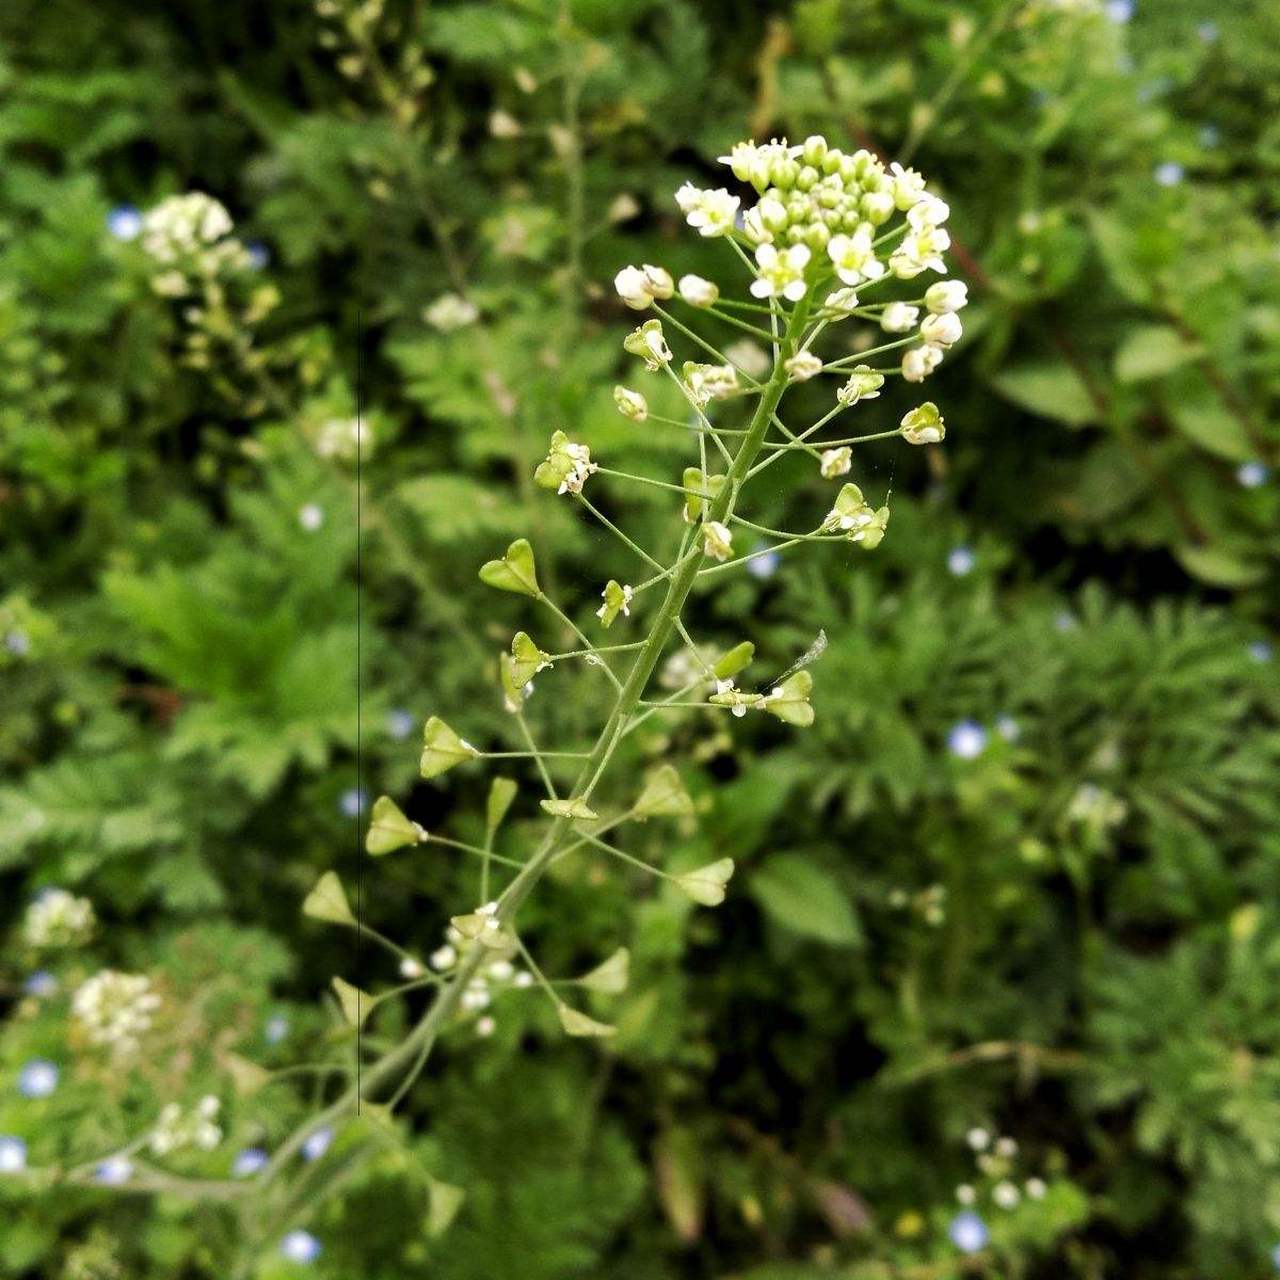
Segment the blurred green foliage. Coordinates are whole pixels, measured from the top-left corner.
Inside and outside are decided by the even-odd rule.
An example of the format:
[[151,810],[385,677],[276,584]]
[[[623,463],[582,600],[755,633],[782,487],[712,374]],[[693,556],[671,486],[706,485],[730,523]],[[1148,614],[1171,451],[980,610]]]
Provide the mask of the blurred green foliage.
[[[479,837],[480,770],[445,789],[417,782],[413,732],[434,711],[490,746],[506,740],[494,659],[525,615],[475,582],[475,566],[524,534],[562,605],[585,621],[625,557],[530,483],[554,426],[622,469],[677,472],[685,441],[634,428],[611,407],[625,321],[608,281],[628,261],[713,273],[670,198],[680,181],[725,182],[714,159],[739,137],[817,133],[916,163],[952,204],[958,274],[971,285],[965,339],[929,388],[949,420],[944,450],[860,450],[856,478],[894,496],[890,534],[873,557],[826,550],[699,597],[694,630],[716,648],[753,639],[758,672],[779,673],[824,630],[808,736],[694,714],[637,733],[630,768],[679,755],[698,817],[643,829],[636,853],[684,867],[731,855],[741,874],[714,915],[616,865],[569,859],[529,907],[527,928],[549,973],[578,973],[619,944],[633,956],[610,1053],[559,1038],[543,1004],[504,999],[490,1040],[453,1032],[390,1132],[371,1121],[341,1136],[309,1229],[324,1241],[323,1277],[745,1276],[757,1280],[993,1275],[1256,1280],[1280,1234],[1280,798],[1280,685],[1272,657],[1280,552],[1280,47],[1271,3],[811,0],[756,6],[664,0],[285,5],[8,0],[0,18],[0,867],[5,907],[0,1131],[26,1140],[33,1165],[85,1161],[136,1133],[168,1098],[224,1097],[227,1139],[185,1171],[222,1178],[237,1147],[274,1145],[320,1096],[304,1086],[231,1097],[235,1070],[332,1055],[347,1043],[328,978],[386,986],[385,965],[298,917],[298,903],[324,868],[362,875],[365,916],[418,955],[475,889],[473,869],[417,854],[361,868],[355,787],[396,795],[419,821]],[[39,1195],[0,1176],[0,1274],[85,1279],[220,1276],[237,1245],[216,1205],[66,1188]],[[225,202],[281,300],[241,343],[202,365],[180,305],[156,293],[139,246],[108,234],[109,212],[194,188]],[[118,1073],[68,1039],[67,993],[105,966],[152,974],[170,1010],[138,1071]],[[70,957],[31,952],[19,932],[26,901],[50,884],[91,897],[99,931]],[[807,463],[785,462],[760,520],[775,527],[825,491]],[[588,695],[531,700],[539,736],[568,742],[597,717]],[[993,1243],[967,1264],[946,1237],[961,1184],[973,1184]],[[631,492],[609,504],[643,544],[667,524],[668,498]],[[323,441],[359,409],[374,438],[360,475]],[[62,1064],[59,1090],[36,1102],[14,1088],[30,1058]],[[475,303],[478,323],[441,331],[423,315],[447,291]],[[976,1127],[1016,1138],[1019,1153],[975,1165],[964,1135]],[[1001,1209],[992,1187],[1035,1177],[1046,1194]],[[969,720],[986,732],[974,759],[948,749],[949,734]],[[253,1276],[298,1274],[265,1239]],[[22,993],[37,967],[56,971],[60,995]],[[403,1013],[389,1007],[369,1034],[392,1036]],[[448,1229],[444,1184],[467,1194]],[[520,810],[501,846],[520,850]]]

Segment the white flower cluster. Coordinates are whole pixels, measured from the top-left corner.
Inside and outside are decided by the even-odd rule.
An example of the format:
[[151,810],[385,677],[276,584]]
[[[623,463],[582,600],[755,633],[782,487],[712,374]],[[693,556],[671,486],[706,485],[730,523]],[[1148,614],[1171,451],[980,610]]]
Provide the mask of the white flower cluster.
[[[998,1208],[1007,1211],[1015,1210],[1024,1198],[1041,1201],[1046,1195],[1049,1187],[1040,1177],[1029,1177],[1021,1189],[1014,1180],[1020,1146],[1014,1138],[1007,1136],[992,1137],[987,1129],[975,1126],[966,1133],[966,1142],[973,1153],[977,1167],[985,1178],[990,1179],[989,1188],[991,1199]],[[957,1202],[966,1207],[976,1205],[980,1196],[973,1184],[965,1183],[955,1187]]]
[[40,893],[27,909],[23,924],[23,938],[29,946],[43,948],[75,945],[86,941],[92,933],[95,921],[92,902],[60,888],[49,888]]
[[104,970],[85,981],[76,991],[72,1000],[72,1011],[91,1043],[106,1046],[119,1056],[131,1053],[138,1049],[140,1038],[151,1028],[152,1016],[161,1003],[160,996],[151,990],[151,982],[147,976]]
[[152,279],[153,288],[163,296],[180,297],[189,292],[189,276],[212,280],[225,271],[242,271],[252,268],[252,254],[239,240],[231,236],[233,222],[225,207],[214,198],[198,191],[167,198],[144,215],[140,242],[144,253],[168,269]]
[[155,1155],[164,1156],[192,1146],[207,1152],[217,1146],[222,1137],[222,1131],[216,1121],[220,1108],[219,1098],[207,1094],[187,1112],[177,1103],[168,1103],[161,1111],[156,1124],[148,1138],[150,1149]]
[[311,431],[312,446],[319,457],[353,463],[358,457],[367,458],[373,443],[373,435],[368,423],[356,418],[330,418],[323,421]]
[[423,311],[424,319],[440,332],[449,333],[465,327],[475,322],[479,316],[479,312],[475,304],[455,293],[445,293],[439,297]]
[[[504,949],[493,951],[493,957],[468,982],[460,998],[460,1008],[468,1013],[481,1013],[489,1007],[495,995],[506,989],[527,989],[533,985],[534,979],[530,971],[516,967]],[[456,967],[473,946],[486,945],[483,941],[468,938],[453,924],[445,930],[446,942],[429,956],[430,967],[438,973],[447,974]],[[495,932],[498,927],[496,916],[497,904],[490,902],[476,909],[476,915],[485,918]],[[476,1020],[475,1029],[478,1035],[486,1036],[496,1028],[493,1018],[487,1015]]]

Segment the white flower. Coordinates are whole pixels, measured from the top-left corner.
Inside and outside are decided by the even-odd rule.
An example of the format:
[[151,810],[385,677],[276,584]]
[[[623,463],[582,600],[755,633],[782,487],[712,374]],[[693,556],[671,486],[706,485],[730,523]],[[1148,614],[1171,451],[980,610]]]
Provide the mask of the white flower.
[[477,1036],[484,1038],[491,1036],[496,1028],[496,1022],[492,1016],[486,1015],[478,1019],[475,1024],[475,1032]]
[[634,266],[627,266],[618,272],[614,279],[615,289],[626,305],[632,309],[641,310],[648,308],[653,303],[653,296],[650,291],[648,278],[645,271]]
[[192,192],[167,198],[146,214],[143,220],[142,248],[150,256],[161,263],[172,263],[183,257],[195,256],[203,266],[217,266],[218,256],[201,255],[200,251],[227,236],[233,229],[232,221],[223,204],[203,193]]
[[860,304],[856,291],[849,287],[843,287],[828,294],[823,305],[828,309],[846,315],[850,314]]
[[704,524],[702,528],[705,554],[719,561],[727,561],[732,555],[732,533],[723,523],[712,521]]
[[1035,1200],[1043,1199],[1047,1190],[1046,1184],[1042,1179],[1033,1177],[1026,1182],[1025,1187],[1026,1193],[1029,1198]]
[[492,1000],[486,984],[483,979],[472,979],[463,992],[460,1002],[463,1009],[473,1012],[479,1011],[487,1007]]
[[837,401],[846,407],[850,407],[862,400],[877,399],[885,380],[883,375],[873,370],[868,365],[856,365],[848,380],[836,393]]
[[735,144],[730,155],[719,157],[720,162],[729,165],[738,179],[750,183],[762,191],[774,178],[779,165],[802,154],[803,146],[789,147],[785,140],[775,140],[758,145],[753,142],[740,142]]
[[408,981],[413,981],[423,976],[426,972],[424,967],[420,961],[410,956],[407,956],[401,960],[399,967],[400,975]]
[[754,245],[759,245],[772,242],[774,234],[764,225],[759,205],[745,212],[742,228],[747,239]]
[[95,919],[92,903],[86,898],[80,898],[61,888],[49,888],[38,894],[25,913],[23,924],[23,936],[28,945],[41,948],[74,945],[86,941],[93,931]]
[[711,307],[718,300],[720,293],[719,287],[714,283],[694,274],[686,274],[679,279],[678,289],[680,296],[687,304],[701,308]]
[[984,1151],[990,1145],[990,1135],[988,1131],[980,1127],[970,1128],[966,1136],[966,1142],[971,1149],[976,1152]]
[[938,314],[929,314],[921,324],[921,336],[926,343],[946,348],[958,342],[963,332],[962,324],[958,316],[952,312]]
[[957,1201],[962,1205],[966,1206],[970,1206],[974,1204],[976,1200],[976,1193],[974,1187],[968,1184],[961,1184],[956,1187],[955,1193]]
[[322,527],[324,520],[324,513],[321,507],[314,503],[305,505],[298,511],[298,522],[302,529],[312,533]]
[[452,332],[472,324],[478,319],[479,311],[473,303],[457,294],[450,292],[442,295],[426,308],[423,314],[426,321],[441,332]]
[[1015,1139],[1007,1136],[1003,1136],[997,1139],[994,1148],[995,1154],[1003,1158],[1011,1159],[1018,1153],[1018,1145]]
[[887,305],[882,314],[880,323],[883,330],[890,333],[905,333],[914,329],[918,322],[919,308],[897,300]]
[[905,169],[897,161],[890,164],[890,187],[898,210],[903,211],[909,210],[923,196],[925,183],[923,177],[913,169]]
[[1002,1181],[995,1186],[992,1193],[993,1200],[1002,1209],[1011,1210],[1017,1206],[1021,1198],[1021,1194],[1018,1189],[1012,1182]]
[[754,296],[762,298],[780,296],[793,303],[804,296],[807,287],[804,278],[804,272],[811,258],[811,250],[804,244],[792,245],[780,253],[773,244],[761,244],[756,250],[756,258],[760,274],[751,284],[750,291]]
[[903,436],[911,445],[923,445],[941,442],[945,437],[945,425],[943,417],[933,402],[926,402],[905,414],[901,420],[900,427]]
[[457,963],[458,955],[454,946],[446,944],[434,951],[429,958],[430,967],[438,972],[446,971]]
[[807,381],[820,373],[823,367],[823,361],[808,351],[803,351],[785,361],[784,367],[794,381]]
[[941,255],[950,245],[950,237],[944,228],[926,226],[907,235],[890,258],[889,268],[896,277],[903,279],[913,279],[927,269],[945,273],[946,267]]
[[731,194],[725,189],[699,189],[686,182],[676,193],[676,200],[683,212],[689,225],[699,230],[703,237],[725,236],[733,230],[737,213],[741,202],[739,197]]
[[867,224],[861,224],[852,236],[841,234],[833,237],[828,244],[827,251],[839,278],[847,285],[853,286],[863,281],[875,280],[884,275],[885,266],[876,256],[872,243],[871,227]]
[[944,201],[926,193],[907,211],[907,221],[912,230],[917,231],[938,227],[949,218],[950,208]]
[[901,364],[903,377],[907,382],[918,383],[934,371],[943,358],[942,348],[928,343],[911,349],[904,354]]
[[632,421],[641,422],[645,420],[648,414],[648,408],[646,399],[642,394],[624,386],[615,386],[613,395],[615,404],[621,414]]
[[851,466],[851,447],[845,446],[823,451],[820,456],[820,472],[823,477],[829,479],[849,473]]
[[967,284],[958,280],[946,280],[934,283],[926,290],[925,304],[930,313],[941,314],[958,311],[967,305]]

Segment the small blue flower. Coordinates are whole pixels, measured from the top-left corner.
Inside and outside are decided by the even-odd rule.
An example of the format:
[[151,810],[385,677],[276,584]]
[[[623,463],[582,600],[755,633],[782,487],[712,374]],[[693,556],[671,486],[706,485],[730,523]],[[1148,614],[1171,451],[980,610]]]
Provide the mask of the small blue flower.
[[316,1238],[305,1230],[297,1229],[290,1232],[281,1239],[280,1252],[290,1262],[308,1264],[315,1261],[322,1252],[322,1246]]
[[1202,125],[1198,133],[1198,137],[1202,146],[1206,148],[1213,148],[1218,146],[1221,140],[1221,132],[1217,125],[1210,122]]
[[972,549],[966,546],[957,546],[951,550],[947,558],[947,568],[953,576],[962,577],[970,573],[976,565],[976,554]]
[[20,1138],[9,1135],[0,1135],[0,1174],[21,1172],[26,1168],[27,1156],[27,1144]]
[[30,640],[25,631],[16,629],[8,632],[5,636],[5,647],[16,656],[25,656],[30,650]]
[[246,242],[245,247],[251,267],[256,270],[264,269],[271,262],[271,254],[267,245],[261,241],[255,240]]
[[317,1129],[307,1136],[300,1149],[305,1160],[312,1161],[321,1158],[328,1150],[332,1142],[334,1134],[332,1128],[326,1126]]
[[1238,468],[1236,474],[1237,481],[1243,487],[1252,489],[1260,487],[1266,483],[1269,477],[1269,469],[1263,462],[1252,460],[1241,464]]
[[55,1063],[45,1059],[33,1059],[24,1064],[20,1072],[18,1085],[19,1091],[24,1097],[35,1099],[47,1098],[55,1091],[59,1078],[59,1069]]
[[1154,171],[1155,181],[1160,185],[1167,188],[1180,184],[1185,179],[1185,169],[1181,164],[1169,160],[1158,165]]
[[236,1156],[232,1166],[232,1174],[236,1177],[248,1177],[258,1172],[267,1165],[269,1158],[267,1152],[260,1148],[252,1147],[241,1150]]
[[747,571],[754,577],[762,581],[768,580],[777,572],[780,562],[780,555],[775,551],[770,550],[761,554],[757,554],[746,561]]
[[1133,18],[1135,10],[1134,0],[1107,0],[1105,10],[1108,17],[1115,23],[1127,23]]
[[277,1014],[269,1018],[264,1025],[264,1038],[268,1044],[277,1044],[284,1040],[289,1031],[289,1021],[284,1015]]
[[948,734],[947,741],[948,750],[957,758],[971,760],[979,757],[986,748],[988,735],[984,727],[972,719],[965,719],[954,725]]
[[948,1228],[948,1235],[953,1244],[964,1253],[974,1253],[985,1247],[989,1239],[989,1232],[983,1219],[976,1213],[970,1210],[966,1210],[957,1214],[952,1220]]
[[29,995],[39,998],[51,997],[57,993],[59,986],[57,978],[50,972],[46,970],[38,970],[27,977],[24,983],[24,991]]
[[1212,21],[1204,21],[1197,26],[1196,32],[1198,37],[1202,42],[1207,44],[1216,42],[1219,35],[1218,25]]
[[995,723],[996,730],[1002,738],[1011,743],[1016,743],[1021,735],[1021,727],[1016,719],[1010,715],[1005,714],[998,717]]
[[127,1157],[117,1155],[106,1158],[97,1165],[94,1172],[94,1181],[104,1186],[121,1186],[129,1180],[133,1172],[133,1164]]
[[143,219],[140,210],[132,204],[120,204],[109,211],[106,222],[109,233],[115,238],[122,241],[133,241],[140,233],[143,226]]
[[415,716],[408,710],[401,708],[390,710],[387,717],[387,731],[392,738],[398,741],[404,740],[412,734],[417,722]]
[[1262,640],[1258,640],[1251,643],[1248,647],[1248,652],[1251,659],[1259,664],[1264,664],[1270,662],[1273,656],[1273,648],[1271,644]]
[[1061,610],[1054,615],[1053,623],[1055,630],[1061,633],[1068,633],[1078,628],[1079,622],[1075,615],[1070,610]]
[[349,789],[343,792],[339,800],[339,808],[343,815],[352,818],[359,817],[364,811],[368,803],[368,793],[363,789],[358,787]]

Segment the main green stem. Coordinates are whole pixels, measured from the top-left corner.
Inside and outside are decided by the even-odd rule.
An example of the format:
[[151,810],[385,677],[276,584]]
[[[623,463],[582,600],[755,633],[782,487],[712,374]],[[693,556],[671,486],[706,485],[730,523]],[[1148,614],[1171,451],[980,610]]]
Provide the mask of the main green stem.
[[[405,1040],[361,1073],[360,1079],[324,1111],[283,1143],[258,1179],[259,1186],[269,1183],[314,1131],[337,1120],[409,1066],[422,1066],[441,1029],[453,1014],[464,990],[490,955],[483,946],[473,946],[458,966],[452,982],[443,989]],[[662,654],[670,640],[705,557],[692,556],[683,561],[672,576],[649,635],[618,694],[609,719],[582,770],[572,795],[587,798],[598,782],[644,692]],[[719,493],[710,500],[705,519],[724,523],[761,447],[789,379],[784,364],[793,352],[809,310],[807,297],[795,308],[779,348],[772,375],[761,389],[760,399]],[[505,928],[511,921],[572,832],[572,819],[556,818],[535,854],[526,862],[499,899],[497,919]]]

